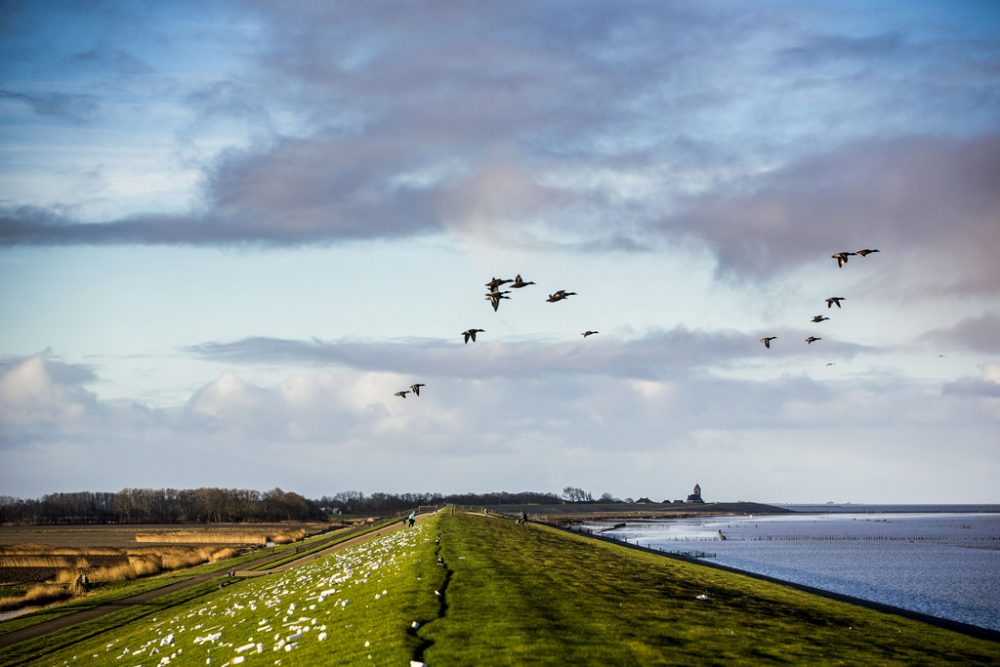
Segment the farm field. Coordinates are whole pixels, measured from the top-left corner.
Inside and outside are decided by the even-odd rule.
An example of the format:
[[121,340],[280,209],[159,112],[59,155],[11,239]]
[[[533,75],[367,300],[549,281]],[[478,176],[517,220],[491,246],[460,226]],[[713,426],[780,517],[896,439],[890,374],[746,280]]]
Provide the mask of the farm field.
[[22,653],[15,643],[0,664],[126,664],[133,665],[276,664],[404,664],[411,658],[433,665],[606,664],[656,665],[721,663],[868,664],[997,664],[1000,644],[736,574],[681,562],[533,524],[521,527],[502,517],[438,514],[417,525],[282,573],[248,579],[154,614],[142,620],[101,633],[43,657]]
[[[302,530],[311,533],[326,527],[325,523],[275,524],[214,524],[203,526],[184,524],[153,524],[58,526],[0,526],[0,547],[18,544],[28,544],[78,548],[99,547],[129,547],[138,544],[136,537],[142,535],[168,534],[177,533],[230,534],[234,536],[243,533],[274,535]],[[163,541],[168,544],[174,541]]]
[[[81,596],[95,585],[134,579],[230,559],[266,544],[286,544],[302,540],[308,532],[315,533],[330,527],[326,524],[215,524],[208,526],[175,525],[14,526],[0,527],[0,611]],[[87,586],[80,584],[81,573],[87,577]]]

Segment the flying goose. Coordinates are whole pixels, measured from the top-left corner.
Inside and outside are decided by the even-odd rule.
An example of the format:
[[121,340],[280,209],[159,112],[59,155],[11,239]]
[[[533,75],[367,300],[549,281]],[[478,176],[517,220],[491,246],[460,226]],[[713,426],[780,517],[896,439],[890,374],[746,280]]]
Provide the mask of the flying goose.
[[815,323],[819,323],[825,320],[829,320],[831,318],[821,315],[817,315],[813,317],[811,321]]
[[417,383],[410,385],[410,387],[411,391],[417,396],[421,395],[420,394],[420,387],[422,387],[426,385],[423,383]]
[[856,255],[857,253],[850,252],[844,251],[834,253],[831,257],[837,260],[838,264],[838,267],[843,267],[848,261],[849,256]]
[[778,337],[776,336],[769,336],[771,337],[766,337],[759,339],[759,342],[763,343],[766,348],[770,349],[770,342]]
[[807,337],[809,338],[804,339],[808,344],[812,344],[812,343],[817,341],[822,340],[822,338],[811,336]]
[[841,308],[841,301],[846,300],[846,297],[831,297],[826,299],[827,304],[829,309],[835,304],[839,308]]
[[588,330],[581,333],[581,335],[585,338],[591,335],[599,333],[598,331]]
[[573,292],[567,292],[564,290],[558,290],[556,293],[550,294],[546,300],[548,302],[557,302],[565,299],[573,295],[577,294]]
[[406,398],[406,394],[411,393],[407,390],[403,390],[395,393],[394,395],[400,397],[404,399]]
[[510,299],[510,297],[505,295],[511,293],[507,290],[502,292],[496,291],[492,291],[486,294],[485,299],[489,300],[495,312],[498,310],[501,299]]
[[462,332],[466,344],[471,340],[476,343],[476,336],[477,332],[484,332],[485,330],[473,328]]
[[485,286],[489,288],[491,292],[495,292],[502,284],[513,282],[509,279],[500,279],[493,277]]
[[517,274],[513,282],[510,286],[513,288],[521,288],[526,286],[536,284],[532,281],[524,281],[521,275]]
[[870,249],[866,248],[864,249],[858,250],[855,254],[865,257],[870,254],[880,252],[878,249]]

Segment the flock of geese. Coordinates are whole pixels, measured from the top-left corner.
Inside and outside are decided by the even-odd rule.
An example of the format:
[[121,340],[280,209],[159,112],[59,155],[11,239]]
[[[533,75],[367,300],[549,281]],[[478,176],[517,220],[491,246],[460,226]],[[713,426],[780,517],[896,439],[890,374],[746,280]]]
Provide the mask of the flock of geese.
[[[484,297],[497,312],[503,300],[509,300],[513,289],[519,289],[536,284],[532,281],[525,281],[519,273],[514,279],[501,279],[494,276],[484,285],[488,290]],[[843,267],[851,256],[865,257],[880,250],[865,248],[855,252],[843,251],[834,253],[831,257],[837,261],[839,267]],[[560,289],[548,296],[546,302],[555,303],[576,295],[577,293]],[[404,399],[411,393],[415,396],[420,396],[420,388],[427,385],[421,383],[415,383],[405,390],[398,391],[393,395]],[[477,333],[484,333],[485,329],[471,328],[460,333],[465,343],[476,342]],[[835,305],[839,310],[847,297],[836,296],[825,299],[829,310]],[[758,340],[770,350],[772,341],[776,340],[778,336],[766,336]],[[821,314],[812,318],[812,323],[820,323],[831,318]],[[822,338],[811,335],[803,340],[809,344],[822,340]],[[585,338],[598,333],[596,330],[586,330],[580,333]],[[505,285],[512,289],[500,289]]]
[[[863,248],[855,252],[843,251],[835,253],[830,257],[837,260],[838,268],[842,268],[848,261],[849,257],[854,256],[866,257],[870,254],[880,252],[878,249]],[[846,297],[834,296],[826,299],[827,309],[831,309],[835,304],[838,308],[842,308],[841,302],[846,300]],[[769,350],[771,346],[771,341],[777,339],[777,336],[766,336],[758,340]],[[813,317],[811,321],[814,323],[820,323],[831,318],[821,314]],[[808,345],[821,340],[823,338],[810,335],[810,336],[804,339]],[[832,366],[832,362],[828,364]]]
[[[530,281],[525,281],[519,273],[512,279],[502,279],[494,277],[484,285],[488,290],[485,295],[485,299],[489,302],[495,313],[499,308],[502,300],[509,299],[513,289],[520,289],[537,283]],[[555,303],[576,295],[577,293],[560,289],[549,295],[545,302]],[[411,393],[416,396],[420,396],[420,387],[427,386],[421,382],[410,386],[409,390],[396,391],[394,395],[404,399]],[[476,341],[477,334],[485,332],[485,329],[470,328],[460,334],[464,339],[465,344]],[[595,330],[586,330],[580,334],[585,338],[600,332]],[[505,284],[512,289],[500,290]]]

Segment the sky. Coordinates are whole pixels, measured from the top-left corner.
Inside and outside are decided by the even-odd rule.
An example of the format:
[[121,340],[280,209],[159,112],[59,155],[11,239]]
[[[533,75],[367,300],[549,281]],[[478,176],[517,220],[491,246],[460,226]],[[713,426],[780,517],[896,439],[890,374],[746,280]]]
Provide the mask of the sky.
[[[567,485],[622,498],[683,499],[697,481],[707,501],[1000,503],[1000,5],[995,2],[557,2],[37,2],[4,0],[0,13],[0,494],[31,498],[58,491],[217,487],[292,490],[314,498],[346,490],[396,492],[562,491]],[[517,274],[532,282],[491,310],[483,283]],[[879,249],[838,268],[833,252]],[[393,395],[417,381],[425,384],[419,397]],[[545,298],[559,289],[578,293],[555,304]],[[468,328],[485,329],[475,343],[462,343]]]

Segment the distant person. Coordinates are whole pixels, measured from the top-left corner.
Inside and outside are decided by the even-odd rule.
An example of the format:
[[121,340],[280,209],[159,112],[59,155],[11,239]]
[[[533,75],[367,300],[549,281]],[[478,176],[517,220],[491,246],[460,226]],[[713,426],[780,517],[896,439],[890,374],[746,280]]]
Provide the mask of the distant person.
[[524,512],[523,509],[520,516],[520,523],[523,525],[527,523],[528,521],[528,517],[525,510]]
[[415,522],[415,511],[412,511],[408,517],[409,527],[413,527],[413,526]]

